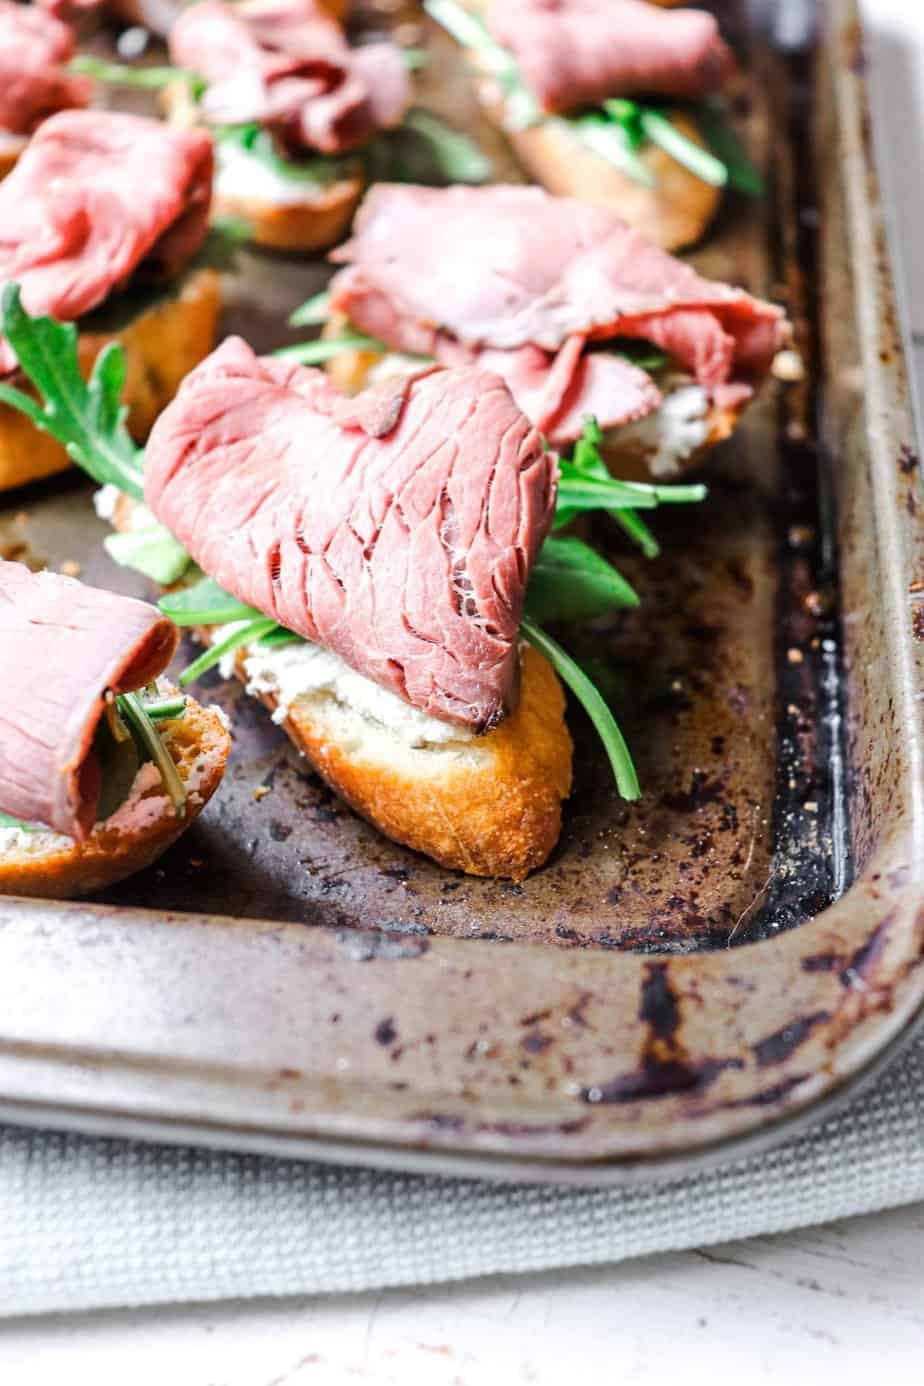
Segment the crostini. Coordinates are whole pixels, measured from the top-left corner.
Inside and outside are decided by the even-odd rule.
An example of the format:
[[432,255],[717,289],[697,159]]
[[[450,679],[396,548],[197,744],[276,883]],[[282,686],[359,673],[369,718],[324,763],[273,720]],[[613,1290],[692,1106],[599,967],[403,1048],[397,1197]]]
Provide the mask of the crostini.
[[712,14],[694,8],[666,14],[642,0],[450,0],[425,0],[425,9],[471,54],[480,102],[493,123],[503,130],[527,172],[550,191],[611,208],[665,249],[675,250],[699,241],[715,215],[724,186],[734,181],[751,193],[759,190],[761,180],[722,121],[724,159],[718,157],[707,138],[721,120],[719,109],[701,104],[717,98],[735,71],[735,62]]
[[246,221],[254,243],[278,250],[310,252],[329,247],[345,235],[366,182],[360,151],[376,136],[401,124],[411,99],[405,58],[395,45],[382,41],[351,48],[338,24],[317,0],[246,0],[232,5],[224,0],[201,0],[182,11],[168,36],[171,59],[181,69],[197,74],[194,82],[177,82],[165,91],[169,119],[180,125],[205,124],[216,131],[216,211]]
[[[196,261],[208,232],[213,147],[205,132],[178,132],[141,117],[93,111],[67,111],[43,123],[16,168],[0,186],[0,285],[16,279],[28,309],[79,325],[81,362],[86,372],[107,343],[119,341],[126,355],[125,403],[132,435],[142,440],[184,376],[207,354],[213,344],[220,302],[219,274]],[[57,438],[36,432],[30,421],[4,404],[4,392],[21,374],[16,354],[0,334],[0,491],[66,469],[71,459]]]
[[[352,239],[330,256],[342,268],[326,294],[297,320],[325,322],[326,342],[307,344],[302,360],[323,360],[338,385],[349,393],[420,365],[420,358],[475,364],[501,374],[525,412],[555,448],[569,449],[581,435],[586,417],[593,414],[604,433],[603,452],[615,476],[668,478],[696,466],[714,445],[728,436],[789,335],[782,309],[735,288],[702,278],[689,266],[658,248],[607,210],[520,186],[441,190],[381,183],[363,200]],[[420,245],[440,246],[440,255],[421,263]]]
[[178,632],[170,622],[148,604],[87,587],[73,579],[0,560],[0,801],[0,893],[65,898],[97,891],[151,864],[193,822],[221,783],[229,748],[229,736],[219,716],[182,697],[161,675],[176,649]]
[[10,172],[28,145],[30,138],[42,121],[61,110],[86,107],[92,94],[92,84],[83,77],[69,72],[66,66],[75,52],[75,39],[69,27],[56,17],[35,6],[27,7],[12,0],[0,0],[0,180]]

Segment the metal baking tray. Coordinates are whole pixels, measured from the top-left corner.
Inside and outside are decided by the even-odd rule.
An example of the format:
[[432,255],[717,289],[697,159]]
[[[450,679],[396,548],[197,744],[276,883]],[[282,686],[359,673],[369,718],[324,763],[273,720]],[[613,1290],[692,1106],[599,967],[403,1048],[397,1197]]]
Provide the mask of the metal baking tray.
[[[721,14],[749,65],[749,103],[740,113],[752,151],[769,171],[765,203],[731,202],[696,262],[702,270],[787,302],[807,371],[803,382],[770,388],[709,466],[710,501],[656,517],[665,552],[654,564],[617,554],[645,598],[642,610],[573,636],[580,653],[595,659],[632,742],[647,795],[637,807],[620,803],[591,732],[576,716],[576,778],[560,843],[547,866],[519,886],[451,874],[380,837],[325,790],[257,705],[214,677],[207,694],[232,714],[236,744],[225,787],[194,829],[154,868],[87,904],[0,901],[0,1117],[13,1121],[446,1172],[604,1182],[670,1171],[781,1135],[846,1092],[907,1034],[924,998],[924,728],[924,498],[870,132],[860,30],[851,0],[830,0],[821,13],[824,41],[799,28],[812,6],[724,6]],[[54,563],[77,561],[86,579],[141,594],[144,585],[106,560],[84,482],[75,476],[6,499],[0,518],[4,551]],[[226,325],[267,350],[288,340],[285,313],[325,281],[324,265],[248,255],[228,286]],[[443,42],[425,77],[430,103],[482,134],[502,177],[516,176],[499,141],[481,128],[456,54]]]

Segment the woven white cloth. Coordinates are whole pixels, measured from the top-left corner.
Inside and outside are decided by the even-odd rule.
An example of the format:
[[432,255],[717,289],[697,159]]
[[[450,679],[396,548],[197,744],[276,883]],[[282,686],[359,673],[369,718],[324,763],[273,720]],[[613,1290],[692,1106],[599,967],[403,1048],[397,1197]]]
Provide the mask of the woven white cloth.
[[626,1191],[514,1185],[340,1168],[311,1163],[0,1127],[0,1312],[6,1315],[169,1302],[344,1291],[438,1282],[486,1274],[597,1264],[661,1250],[698,1246],[791,1228],[924,1198],[924,1040],[919,1040],[852,1106],[777,1150],[682,1179]]

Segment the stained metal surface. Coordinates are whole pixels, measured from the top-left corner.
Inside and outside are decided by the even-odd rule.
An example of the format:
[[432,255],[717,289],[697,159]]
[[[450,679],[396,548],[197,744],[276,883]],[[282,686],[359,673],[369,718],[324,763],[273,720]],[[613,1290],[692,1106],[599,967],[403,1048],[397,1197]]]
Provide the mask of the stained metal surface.
[[[232,712],[236,743],[227,783],[200,822],[158,866],[92,904],[68,907],[0,901],[0,1111],[21,1118],[402,1164],[417,1147],[442,1160],[489,1154],[512,1177],[546,1174],[610,1179],[740,1137],[820,1100],[892,1043],[922,1001],[924,615],[919,472],[874,173],[853,6],[832,0],[816,83],[818,112],[808,111],[811,57],[754,44],[749,139],[772,168],[768,203],[731,205],[697,266],[787,302],[811,376],[806,384],[770,390],[710,467],[710,502],[655,517],[664,552],[653,565],[612,549],[644,597],[642,610],[573,637],[575,650],[596,661],[634,747],[647,796],[632,809],[618,802],[591,732],[576,718],[576,785],[550,865],[519,886],[450,874],[380,838],[321,787],[257,705],[213,677],[208,694]],[[83,484],[77,478],[14,497],[0,513],[0,544],[53,563],[76,559],[86,579],[138,593],[143,585],[107,562]],[[289,339],[284,314],[324,281],[323,267],[249,255],[231,284],[226,324],[266,350]],[[425,76],[431,102],[476,125],[450,48]],[[815,118],[820,180],[805,156]],[[514,175],[496,140],[486,135],[502,177]]]

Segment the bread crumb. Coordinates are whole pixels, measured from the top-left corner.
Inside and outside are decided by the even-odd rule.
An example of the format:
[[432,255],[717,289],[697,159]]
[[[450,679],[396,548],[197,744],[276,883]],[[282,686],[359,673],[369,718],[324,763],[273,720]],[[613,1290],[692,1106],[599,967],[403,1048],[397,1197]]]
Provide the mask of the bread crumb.
[[75,578],[79,576],[81,571],[81,567],[80,563],[74,560],[65,560],[60,565],[60,573],[66,576]]

